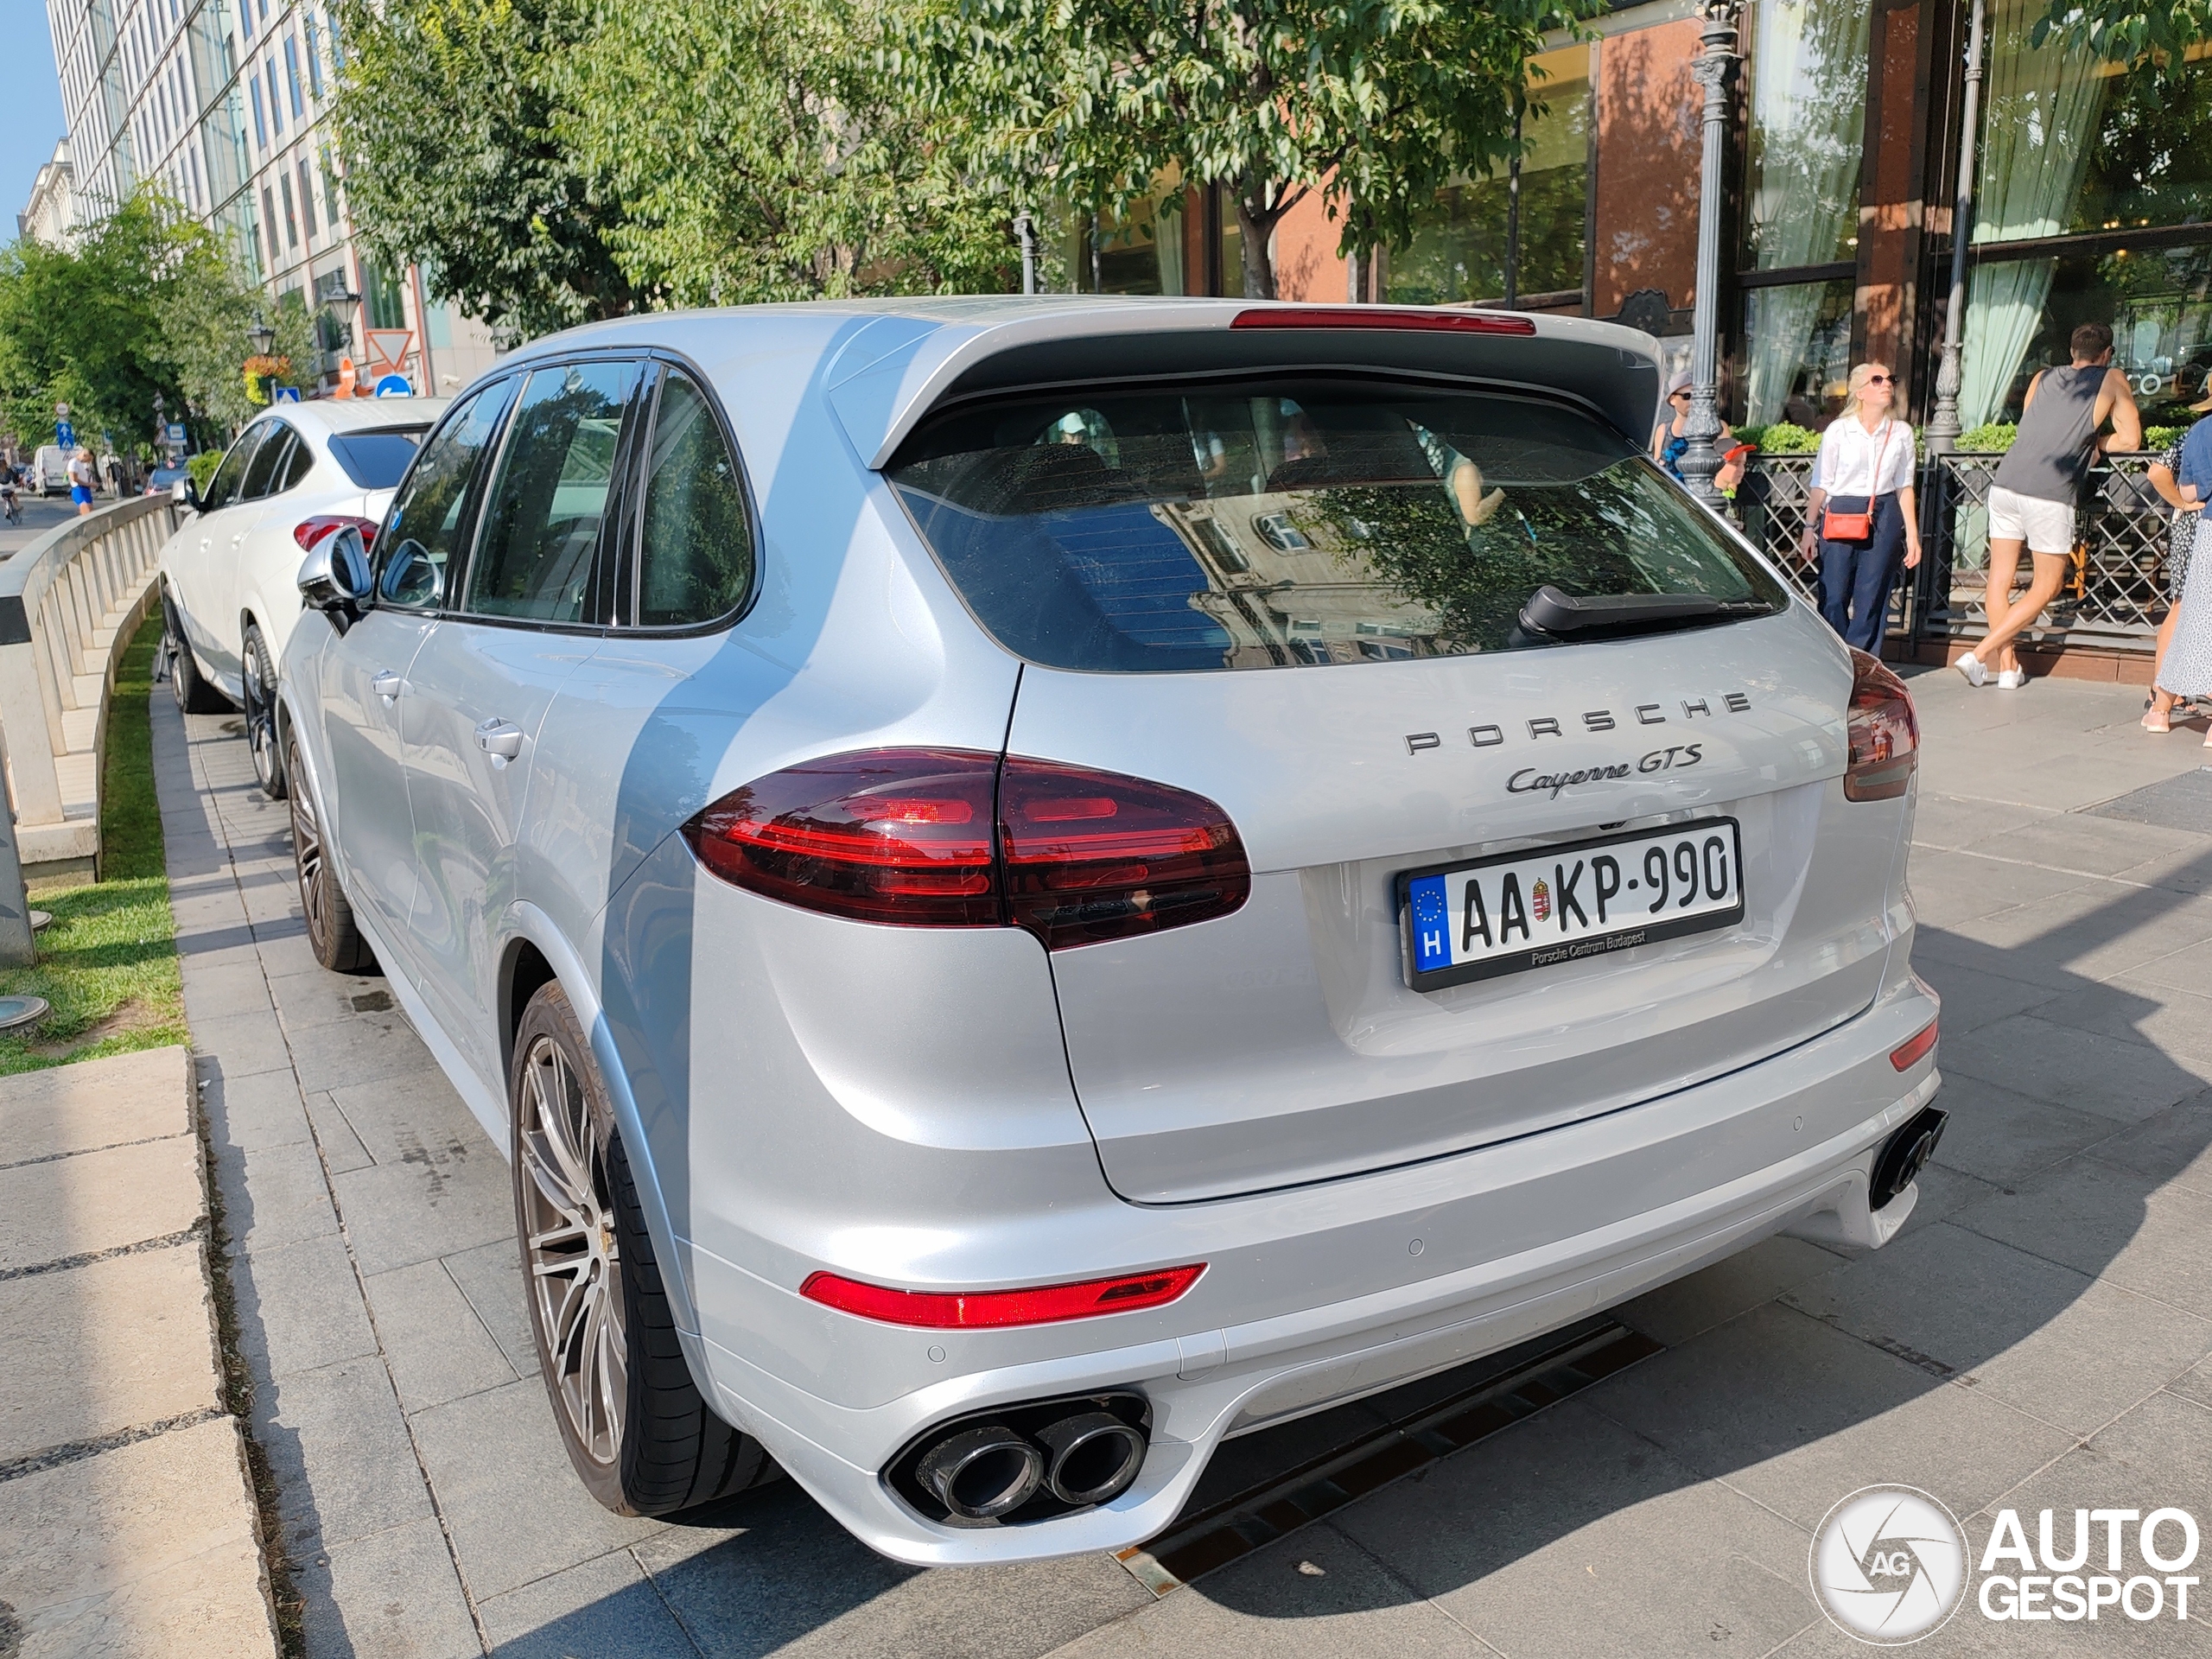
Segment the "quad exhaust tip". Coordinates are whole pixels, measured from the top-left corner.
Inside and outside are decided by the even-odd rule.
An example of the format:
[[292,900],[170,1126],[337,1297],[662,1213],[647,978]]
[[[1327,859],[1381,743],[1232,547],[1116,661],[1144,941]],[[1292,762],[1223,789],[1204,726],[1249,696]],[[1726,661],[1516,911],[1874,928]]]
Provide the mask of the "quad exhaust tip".
[[1149,1408],[1140,1395],[1117,1392],[1013,1405],[939,1425],[920,1437],[884,1471],[893,1487],[927,1512],[937,1508],[954,1525],[982,1526],[1023,1523],[1112,1502],[1137,1479],[1148,1449]]

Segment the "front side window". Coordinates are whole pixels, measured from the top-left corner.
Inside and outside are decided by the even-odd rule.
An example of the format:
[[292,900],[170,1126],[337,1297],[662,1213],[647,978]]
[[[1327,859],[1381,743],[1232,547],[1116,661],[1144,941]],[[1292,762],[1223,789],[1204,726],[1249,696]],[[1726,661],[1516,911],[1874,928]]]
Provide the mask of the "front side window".
[[448,570],[463,542],[471,483],[518,384],[511,378],[483,389],[455,410],[409,474],[377,539],[378,569],[376,590],[378,602],[410,609],[436,608],[445,594]]
[[631,360],[558,365],[532,371],[516,410],[497,480],[489,494],[463,608],[479,614],[567,623],[584,621],[601,524],[609,502],[622,417],[641,365]]
[[1520,625],[1522,607],[1548,582],[1573,596],[1704,595],[1756,613],[1786,604],[1783,588],[1621,435],[1569,408],[1538,400],[1368,381],[1287,378],[1007,401],[949,414],[925,424],[903,448],[887,474],[950,581],[982,626],[1014,654],[1049,667],[1129,672],[1263,668],[1469,654],[1550,645]]
[[743,601],[753,580],[753,549],[743,491],[734,455],[706,396],[689,377],[671,369],[664,378],[652,431],[633,616],[641,626],[672,626],[702,624],[727,615]]
[[229,448],[211,480],[202,499],[202,512],[212,512],[235,502],[246,472],[263,438],[276,423],[265,422],[248,428]]

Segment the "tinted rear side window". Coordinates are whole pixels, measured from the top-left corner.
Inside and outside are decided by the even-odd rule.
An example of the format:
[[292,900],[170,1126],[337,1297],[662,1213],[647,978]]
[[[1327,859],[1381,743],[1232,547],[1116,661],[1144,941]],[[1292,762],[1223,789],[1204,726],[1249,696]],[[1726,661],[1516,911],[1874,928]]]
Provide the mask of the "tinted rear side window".
[[421,426],[350,433],[332,437],[329,445],[333,455],[354,485],[368,491],[396,487],[429,428]]
[[979,620],[1010,652],[1050,667],[1128,671],[1259,668],[1467,654],[1554,643],[1518,627],[1520,607],[1546,582],[1577,596],[1685,593],[1782,608],[1784,592],[1632,446],[1588,416],[1539,400],[1365,381],[1302,378],[1010,401],[950,414],[923,427],[887,470],[923,535]]

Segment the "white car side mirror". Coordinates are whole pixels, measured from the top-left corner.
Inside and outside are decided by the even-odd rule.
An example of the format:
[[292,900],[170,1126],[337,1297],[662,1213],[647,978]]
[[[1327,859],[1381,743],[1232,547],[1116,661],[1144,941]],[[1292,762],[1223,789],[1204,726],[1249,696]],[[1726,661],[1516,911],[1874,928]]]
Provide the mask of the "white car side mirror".
[[296,582],[305,603],[325,613],[348,612],[368,596],[371,584],[369,561],[362,536],[358,529],[347,524],[319,540],[302,561]]

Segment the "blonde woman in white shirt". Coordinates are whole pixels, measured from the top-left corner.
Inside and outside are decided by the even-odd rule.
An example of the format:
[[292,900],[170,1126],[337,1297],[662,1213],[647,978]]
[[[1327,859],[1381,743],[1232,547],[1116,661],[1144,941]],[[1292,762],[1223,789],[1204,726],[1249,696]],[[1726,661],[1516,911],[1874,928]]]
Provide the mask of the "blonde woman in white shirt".
[[[1847,409],[1824,432],[1813,476],[1803,547],[1808,559],[1818,552],[1822,614],[1849,645],[1878,657],[1885,626],[1888,599],[1900,568],[1915,569],[1922,557],[1913,484],[1916,458],[1913,435],[1908,425],[1891,416],[1895,378],[1884,364],[1865,363],[1850,372]],[[1870,516],[1870,534],[1850,539],[1830,537],[1828,514]]]

